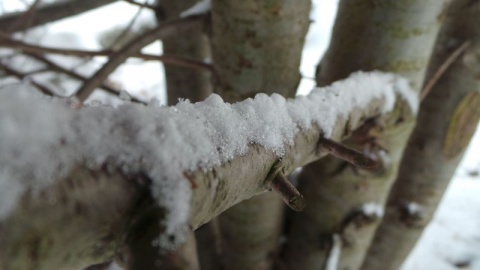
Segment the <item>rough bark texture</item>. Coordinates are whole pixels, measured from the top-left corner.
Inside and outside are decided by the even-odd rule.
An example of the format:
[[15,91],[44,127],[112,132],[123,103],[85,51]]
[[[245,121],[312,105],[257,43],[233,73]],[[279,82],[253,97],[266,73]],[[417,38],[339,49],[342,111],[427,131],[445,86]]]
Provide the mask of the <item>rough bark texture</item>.
[[[168,100],[168,104],[173,105],[177,103],[180,98],[187,99],[193,102],[197,102],[203,100],[212,93],[211,73],[205,70],[165,65],[165,70]],[[163,49],[164,54],[169,55],[178,55],[188,58],[203,61],[211,58],[209,41],[206,35],[198,29],[194,29],[190,31],[177,32],[176,35],[162,39]],[[164,20],[170,20],[178,17],[181,12],[194,5],[198,1],[194,0],[176,0],[174,1],[159,1],[159,7],[161,15],[159,18],[159,23]]]
[[[469,48],[449,69],[440,79],[422,104],[418,118],[417,125],[406,149],[398,177],[389,197],[385,217],[377,232],[362,269],[399,269],[404,260],[412,249],[431,219],[470,140],[480,119],[480,24],[478,20],[480,16],[480,1],[459,0],[453,2],[442,30],[429,69],[429,77],[440,67],[448,56],[465,41],[470,41]],[[408,206],[414,202],[421,208],[416,211],[408,211]]]
[[65,0],[63,1],[57,1],[34,9],[31,14],[22,12],[7,14],[0,17],[0,24],[3,32],[8,32],[23,31],[28,29],[34,27],[55,21],[72,16],[115,2],[116,0]]
[[309,23],[310,1],[306,0],[295,1],[281,0],[255,1],[249,0],[247,1],[213,1],[212,12],[212,51],[215,67],[219,80],[215,90],[227,101],[237,101],[253,96],[261,91],[268,94],[279,93],[289,98],[295,94],[300,78],[299,68],[301,53]]
[[[361,265],[376,228],[380,220],[359,214],[361,204],[373,202],[383,206],[391,185],[396,176],[402,153],[414,124],[414,116],[405,114],[399,109],[387,121],[374,123],[371,128],[360,132],[348,143],[355,147],[380,158],[386,154],[389,159],[383,159],[383,169],[372,173],[356,170],[344,162],[329,158],[305,167],[300,176],[300,191],[304,193],[308,206],[303,212],[293,215],[291,228],[285,253],[286,264],[292,269],[319,269],[325,265],[331,244],[332,234],[341,233],[344,241],[338,269],[358,269]],[[380,70],[398,73],[407,77],[411,80],[413,88],[419,90],[422,83],[428,60],[446,8],[446,1],[428,0],[391,0],[381,1],[359,0],[342,0],[339,5],[338,13],[329,47],[317,70],[317,83],[322,86],[347,76],[352,72],[359,70]]]
[[102,172],[90,172],[84,168],[78,168],[72,172],[70,177],[59,182],[37,196],[26,194],[17,208],[8,218],[0,223],[0,269],[15,270],[81,269],[86,266],[112,260],[115,255],[116,249],[121,246],[128,224],[139,204],[148,193],[148,189],[144,178],[138,177],[130,179],[119,173],[109,174]]
[[[261,92],[269,94],[278,93],[286,97],[293,97],[300,80],[299,66],[304,40],[309,24],[310,1],[306,0],[297,1],[283,0],[249,1],[213,1],[212,10],[212,51],[215,70],[218,76],[215,92],[221,95],[226,101],[233,102],[245,99]],[[253,198],[234,207],[219,217],[221,235],[222,259],[225,269],[270,269],[278,249],[280,233],[282,229],[283,203],[276,194],[270,193]]]
[[[133,270],[142,270],[155,264],[151,243],[163,229],[158,227],[163,214],[150,197],[148,190],[150,180],[141,175],[128,177],[119,173],[109,173],[104,168],[96,172],[90,172],[85,165],[81,165],[66,179],[60,179],[38,196],[25,195],[11,214],[0,222],[0,268],[5,270],[30,269],[40,270],[55,269],[75,270],[93,264],[112,260],[115,255],[117,261]],[[191,174],[191,182],[194,187],[191,203],[190,227],[194,230],[230,207],[244,200],[268,190],[271,181],[275,176],[270,173],[274,164],[285,174],[325,155],[315,150],[322,131],[313,127],[297,134],[294,145],[285,146],[285,156],[281,161],[270,151],[258,145],[250,145],[247,153],[207,172],[200,170]],[[332,136],[332,140],[341,140],[349,131],[357,128],[367,119],[377,117],[388,117],[378,114],[385,101],[377,99],[371,101],[366,109],[354,109],[344,117],[337,119]],[[405,107],[403,100],[399,98],[397,102],[399,107]]]

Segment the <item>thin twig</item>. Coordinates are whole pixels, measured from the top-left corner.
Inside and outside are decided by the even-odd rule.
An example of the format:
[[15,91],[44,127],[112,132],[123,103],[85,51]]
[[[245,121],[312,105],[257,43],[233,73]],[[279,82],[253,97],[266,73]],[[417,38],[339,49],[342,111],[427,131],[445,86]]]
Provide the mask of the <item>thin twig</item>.
[[[46,58],[42,56],[34,54],[28,53],[27,55],[37,60],[42,62],[46,65],[47,65],[49,69],[65,74],[71,77],[80,81],[84,81],[88,80],[88,78],[73,71],[65,68]],[[109,93],[117,96],[119,95],[120,91],[116,89],[111,87],[104,83],[103,83],[98,87]],[[131,101],[144,104],[148,104],[147,103],[138,99],[134,97],[131,97]]]
[[[15,70],[4,64],[0,62],[0,69],[4,70],[6,74],[16,77],[21,80],[28,78],[28,75],[26,75],[20,72]],[[29,82],[44,94],[50,96],[55,96],[55,92],[51,90],[45,86],[38,83],[33,80],[34,79],[29,78]]]
[[[95,51],[89,50],[67,49],[48,47],[30,44],[17,40],[13,39],[7,35],[0,33],[0,47],[12,48],[24,52],[39,54],[56,54],[61,55],[83,57],[104,56],[109,57],[115,54],[116,52],[112,50],[105,50]],[[178,56],[168,55],[159,55],[147,54],[136,52],[128,57],[133,57],[148,61],[160,61],[166,64],[198,69],[211,72],[214,70],[211,65],[203,62]]]
[[271,184],[272,189],[278,193],[281,197],[284,202],[292,209],[296,211],[301,211],[305,208],[306,204],[304,197],[300,193],[289,181],[283,174],[279,173],[274,179]]
[[112,55],[107,63],[100,69],[87,81],[79,89],[76,94],[80,101],[84,101],[103,81],[105,81],[110,74],[127,59],[132,55],[136,54],[145,46],[157,40],[173,35],[179,31],[184,31],[193,27],[198,26],[203,17],[199,16],[195,17],[191,17],[172,20],[172,21],[163,23],[162,25],[139,36],[127,44],[121,49],[113,54]]
[[325,150],[330,154],[336,157],[344,160],[357,167],[364,169],[373,170],[378,168],[379,166],[378,162],[370,158],[355,150],[344,145],[328,139],[322,138],[319,142],[319,150]]
[[117,1],[118,0],[70,0],[66,1],[56,1],[49,4],[43,5],[36,10],[35,16],[29,24],[16,25],[19,19],[25,16],[25,12],[19,12],[6,14],[0,17],[0,23],[1,27],[0,31],[6,32],[23,31],[33,27],[55,21],[85,12]]
[[136,1],[132,0],[122,0],[129,3],[130,3],[130,4],[138,6],[142,8],[146,8],[150,9],[155,10],[155,6],[153,5],[151,5],[147,3],[140,3]]
[[106,46],[112,48],[114,45],[120,43],[121,40],[125,38],[126,35],[127,37],[128,32],[130,32],[134,24],[138,18],[142,11],[144,7],[142,6],[140,6],[137,11],[136,13],[130,21],[128,25],[124,28],[110,44],[110,46]]
[[[35,12],[42,0],[36,0],[31,4],[28,9],[19,16],[13,21],[12,25],[9,26],[8,31],[13,32],[17,30],[19,27],[27,28],[27,30],[33,21],[35,14]],[[6,29],[8,28],[3,28]]]
[[446,71],[455,61],[468,47],[470,45],[470,41],[466,41],[454,51],[436,71],[428,82],[422,90],[421,93],[421,97],[420,95],[421,100],[424,100],[436,83],[440,78]]

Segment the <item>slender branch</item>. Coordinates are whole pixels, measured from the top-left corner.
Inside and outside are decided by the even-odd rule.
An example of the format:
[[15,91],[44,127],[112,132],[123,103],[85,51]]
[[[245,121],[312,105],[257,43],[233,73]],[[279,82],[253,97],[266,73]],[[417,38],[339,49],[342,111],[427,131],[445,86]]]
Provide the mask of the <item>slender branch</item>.
[[319,142],[319,150],[321,149],[325,150],[330,154],[336,157],[344,160],[355,166],[360,168],[369,170],[373,170],[379,167],[378,162],[364,155],[356,150],[350,148],[344,145],[328,139],[322,138]]
[[454,51],[436,71],[428,82],[422,90],[421,93],[421,100],[423,101],[440,78],[446,71],[455,61],[469,46],[470,45],[470,41],[466,41]]
[[169,22],[166,22],[157,28],[149,31],[141,35],[127,44],[121,49],[113,54],[112,55],[107,63],[100,69],[96,73],[90,80],[86,81],[84,85],[80,87],[77,93],[79,100],[84,101],[110,74],[128,58],[132,55],[134,55],[140,51],[143,47],[157,40],[174,34],[178,31],[183,31],[198,25],[201,19],[202,21],[204,17],[199,16],[195,17],[191,17],[173,20]]
[[0,69],[4,70],[7,74],[19,78],[17,79],[23,80],[29,78],[29,82],[44,94],[50,96],[55,96],[54,91],[51,90],[45,86],[36,82],[27,75],[20,72],[11,68],[8,66],[0,62]]
[[142,12],[143,8],[144,7],[140,6],[137,11],[135,15],[130,20],[128,24],[115,38],[110,44],[108,47],[111,48],[115,46],[117,44],[121,44],[120,42],[125,38],[132,29],[132,28],[139,16]]
[[115,2],[116,0],[66,0],[62,1],[57,1],[50,4],[39,7],[36,10],[35,15],[31,21],[27,24],[18,24],[19,19],[22,19],[29,12],[19,12],[7,14],[0,17],[0,24],[3,32],[8,32],[23,31],[28,29],[34,27],[69,17]]
[[29,7],[25,12],[23,12],[11,26],[11,29],[16,29],[23,26],[27,27],[31,25],[32,21],[35,17],[35,13],[37,9],[41,2],[41,0],[35,0]]
[[155,10],[155,6],[151,5],[147,3],[140,3],[136,1],[132,0],[122,0],[133,5],[139,6],[139,7],[143,8],[147,8],[153,10]]
[[[81,57],[104,56],[109,57],[115,54],[116,52],[112,50],[103,50],[97,51],[87,50],[67,49],[48,47],[30,44],[17,40],[12,39],[7,35],[0,33],[0,47],[5,47],[15,49],[24,52],[39,54],[55,54]],[[161,55],[145,54],[137,52],[129,56],[142,59],[148,61],[160,61],[167,65],[173,65],[204,70],[212,72],[213,70],[212,66],[209,64],[194,60],[178,56],[168,55]]]
[[278,193],[281,197],[284,202],[293,210],[297,211],[301,211],[305,208],[306,204],[304,197],[300,193],[289,181],[283,174],[279,173],[274,179],[271,184],[272,189]]
[[[37,60],[42,62],[46,65],[47,65],[49,69],[65,74],[75,79],[82,81],[84,81],[88,80],[88,78],[73,71],[65,68],[46,58],[39,55],[27,53],[27,55]],[[103,83],[98,87],[100,88],[111,94],[118,96],[120,92],[120,91],[112,87],[111,87],[104,83]],[[139,103],[147,104],[145,102],[138,99],[134,97],[131,97],[131,101]]]

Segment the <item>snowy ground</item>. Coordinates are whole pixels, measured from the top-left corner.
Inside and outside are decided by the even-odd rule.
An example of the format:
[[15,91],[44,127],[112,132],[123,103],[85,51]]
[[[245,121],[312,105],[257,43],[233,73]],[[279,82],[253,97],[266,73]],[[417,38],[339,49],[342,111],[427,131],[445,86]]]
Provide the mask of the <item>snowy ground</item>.
[[432,223],[429,225],[417,246],[405,264],[403,270],[422,270],[426,269],[439,270],[470,269],[480,269],[480,177],[478,174],[480,171],[480,127],[477,131],[444,197]]
[[[427,229],[421,240],[401,270],[431,270],[480,269],[480,195],[480,176],[473,176],[468,173],[474,170],[480,171],[480,129],[478,129],[469,149],[450,186],[434,219]],[[47,45],[63,45],[67,39],[70,48],[99,49],[101,45],[100,33],[114,27],[122,27],[129,23],[129,18],[133,18],[139,9],[122,1],[86,14],[50,25],[47,32],[46,28],[37,29],[34,35],[39,43]],[[306,94],[314,87],[314,70],[317,63],[327,46],[336,9],[338,0],[314,0],[312,15],[313,22],[307,38],[307,42],[302,57],[302,64],[300,68],[303,77],[299,90],[299,94]],[[128,90],[130,94],[147,100],[154,98],[164,101],[164,79],[161,75],[163,68],[157,62],[130,61],[123,65],[111,76],[111,80],[120,85],[122,89]],[[11,0],[2,0],[0,4],[0,12],[17,10],[26,7],[21,3],[29,1]],[[79,66],[78,71],[86,74],[91,73],[106,60],[99,57],[87,68]],[[143,11],[139,17],[139,21],[153,21],[153,15],[147,11]],[[157,43],[149,46],[146,50],[152,53],[160,53],[161,45]],[[64,59],[60,61],[67,66],[79,64]],[[39,80],[43,78],[52,79],[46,75],[35,78]],[[102,94],[98,94],[93,98],[101,98]],[[139,29],[140,23],[133,27]]]

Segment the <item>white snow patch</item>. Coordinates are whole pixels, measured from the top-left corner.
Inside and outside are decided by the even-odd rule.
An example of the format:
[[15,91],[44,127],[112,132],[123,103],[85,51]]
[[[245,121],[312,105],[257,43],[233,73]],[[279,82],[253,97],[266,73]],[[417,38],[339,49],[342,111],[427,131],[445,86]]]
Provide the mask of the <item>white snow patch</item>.
[[395,75],[377,72],[357,72],[347,79],[314,91],[309,96],[288,100],[279,95],[258,94],[255,98],[232,104],[225,103],[220,96],[213,94],[203,102],[192,104],[187,100],[181,101],[174,107],[151,106],[129,103],[121,104],[116,108],[109,106],[88,106],[80,110],[71,108],[61,99],[51,99],[32,94],[32,89],[8,88],[0,90],[0,219],[6,216],[14,207],[18,196],[27,190],[40,191],[58,179],[65,177],[74,165],[83,163],[93,169],[105,164],[121,168],[126,172],[146,172],[153,181],[151,192],[161,206],[167,209],[165,240],[160,238],[159,243],[164,247],[168,246],[168,235],[174,235],[176,240],[182,240],[188,219],[191,190],[189,181],[182,175],[186,171],[206,170],[246,153],[250,144],[260,145],[280,156],[284,155],[284,147],[292,142],[300,129],[307,129],[316,124],[329,137],[338,118],[347,116],[351,109],[367,107],[372,99],[385,99],[384,113],[391,110],[397,94],[403,94],[398,85],[406,85],[405,80]]
[[480,196],[478,196],[480,188],[480,178],[467,175],[464,173],[469,169],[480,164],[480,158],[478,154],[480,147],[480,125],[471,141],[462,161],[439,206],[433,219],[423,233],[420,239],[401,269],[404,270],[422,270],[426,269],[445,270],[455,270],[460,269],[455,264],[465,262],[464,269],[480,269],[480,224]]
[[326,262],[325,270],[336,270],[338,269],[338,265],[341,253],[342,245],[342,240],[340,235],[338,234],[334,234],[332,238],[333,242],[333,244]]
[[186,10],[185,10],[180,13],[180,17],[183,18],[189,17],[192,16],[205,14],[209,12],[211,8],[211,0],[203,0],[199,2],[198,2],[191,7]]
[[406,204],[406,209],[410,215],[418,215],[422,213],[423,211],[423,206],[422,206],[419,204],[414,202],[410,202]]
[[374,202],[370,202],[362,205],[361,209],[363,213],[367,216],[382,218],[384,214],[384,209],[382,205]]

